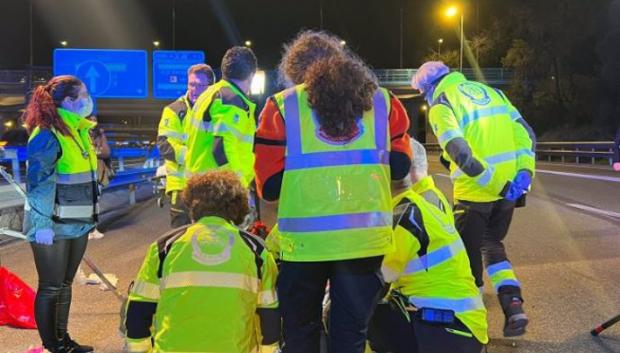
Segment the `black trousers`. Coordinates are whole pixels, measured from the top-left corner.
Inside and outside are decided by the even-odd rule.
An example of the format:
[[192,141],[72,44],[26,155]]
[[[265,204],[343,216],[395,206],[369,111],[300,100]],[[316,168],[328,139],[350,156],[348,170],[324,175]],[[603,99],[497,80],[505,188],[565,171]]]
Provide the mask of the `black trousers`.
[[483,287],[483,259],[485,268],[493,264],[509,260],[503,242],[507,234],[512,218],[515,206],[515,202],[508,201],[503,199],[497,201],[480,203],[476,202],[462,201],[456,201],[454,208],[454,213],[456,226],[463,240],[470,261],[472,272],[478,287]]
[[187,225],[191,223],[191,219],[187,208],[182,198],[182,191],[170,191],[169,195],[171,199],[170,214],[171,222],[171,226],[173,229]]
[[43,345],[49,350],[54,350],[67,332],[68,320],[72,295],[72,283],[87,246],[88,235],[83,235],[78,238],[72,239],[54,240],[53,245],[42,245],[32,242],[31,246],[38,275],[38,289],[35,300],[35,318]]
[[379,304],[376,309],[369,326],[368,338],[371,348],[378,353],[480,353],[483,346],[465,325],[457,319],[451,326],[444,326],[427,324],[415,319],[408,321],[402,313],[388,304]]
[[282,262],[277,287],[283,324],[284,353],[319,353],[322,328],[322,304],[328,279],[331,304],[329,315],[329,334],[328,345],[330,353],[364,353],[368,323],[381,294],[384,283],[380,271],[382,256],[362,259],[322,262]]

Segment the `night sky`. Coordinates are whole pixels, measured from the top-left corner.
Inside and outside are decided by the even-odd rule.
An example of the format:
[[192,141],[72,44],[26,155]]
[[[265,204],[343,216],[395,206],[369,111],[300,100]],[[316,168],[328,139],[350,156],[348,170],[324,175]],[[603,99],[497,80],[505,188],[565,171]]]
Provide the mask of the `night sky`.
[[[78,0],[31,0],[33,4],[33,62],[35,66],[51,66],[52,49],[65,39],[71,48],[117,48],[152,49],[155,38],[161,42],[161,49],[173,49],[172,8],[176,4],[176,34],[175,49],[205,50],[208,63],[217,66],[225,50],[232,45],[251,40],[261,68],[272,69],[277,65],[283,43],[291,39],[300,29],[318,29],[321,25],[321,0]],[[456,23],[445,22],[439,11],[449,2],[426,0],[377,0],[371,1],[349,0],[322,0],[323,16],[323,28],[340,36],[374,68],[399,68],[400,14],[402,6],[404,17],[404,67],[417,67],[431,48],[436,48],[438,38],[444,38],[443,49],[458,49],[458,40],[455,30]],[[0,68],[22,68],[29,64],[29,0],[0,0]],[[491,19],[484,14],[494,12],[495,0],[471,0],[466,2],[466,31],[473,32],[480,24],[478,18]]]

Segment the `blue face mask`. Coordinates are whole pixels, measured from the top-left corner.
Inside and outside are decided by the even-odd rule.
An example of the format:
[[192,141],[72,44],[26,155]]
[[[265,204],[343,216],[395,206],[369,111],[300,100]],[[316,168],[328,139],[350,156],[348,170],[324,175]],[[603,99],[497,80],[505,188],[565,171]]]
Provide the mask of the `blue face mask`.
[[80,107],[75,113],[79,115],[83,118],[86,118],[92,114],[93,110],[93,103],[92,99],[89,95],[87,98],[84,98],[80,99]]

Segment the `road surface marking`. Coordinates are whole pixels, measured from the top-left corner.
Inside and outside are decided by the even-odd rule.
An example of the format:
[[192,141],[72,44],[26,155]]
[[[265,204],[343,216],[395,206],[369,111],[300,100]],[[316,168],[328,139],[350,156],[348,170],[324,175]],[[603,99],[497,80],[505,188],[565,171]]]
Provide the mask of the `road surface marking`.
[[607,181],[614,182],[619,182],[620,184],[620,178],[618,177],[601,176],[585,174],[573,173],[555,171],[547,170],[536,170],[536,173],[551,174],[578,178]]
[[566,205],[570,207],[579,209],[603,215],[620,219],[620,213],[616,212],[603,210],[596,208],[584,205],[573,203],[566,203]]

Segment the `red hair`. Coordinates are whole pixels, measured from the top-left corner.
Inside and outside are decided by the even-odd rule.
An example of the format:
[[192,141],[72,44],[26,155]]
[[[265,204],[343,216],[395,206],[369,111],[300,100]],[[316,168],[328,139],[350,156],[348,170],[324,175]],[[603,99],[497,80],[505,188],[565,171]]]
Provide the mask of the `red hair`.
[[45,86],[39,86],[35,89],[25,112],[25,121],[27,128],[29,134],[37,127],[49,129],[54,129],[64,135],[70,134],[68,128],[59,115],[57,109],[66,97],[77,98],[81,87],[83,84],[77,77],[67,75],[52,77]]

